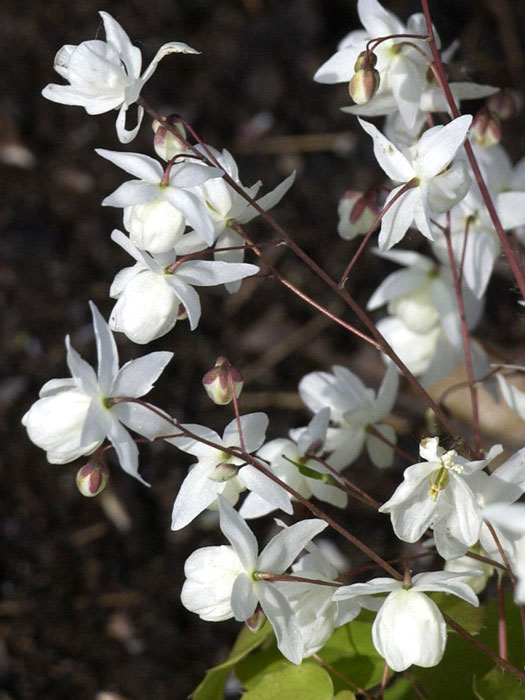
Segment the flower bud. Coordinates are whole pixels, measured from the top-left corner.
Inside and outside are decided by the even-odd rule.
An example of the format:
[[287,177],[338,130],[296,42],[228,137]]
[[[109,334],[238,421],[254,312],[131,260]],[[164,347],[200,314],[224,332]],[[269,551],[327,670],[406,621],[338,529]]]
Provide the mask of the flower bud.
[[252,633],[259,631],[262,627],[266,620],[266,616],[264,614],[259,604],[254,613],[249,618],[244,621]]
[[486,100],[486,107],[501,120],[506,120],[516,115],[519,110],[521,105],[519,96],[515,93],[507,89],[502,89],[499,92],[489,96]]
[[472,135],[476,142],[481,146],[487,148],[499,143],[501,139],[501,128],[499,119],[495,114],[485,107],[476,114],[472,123]]
[[359,105],[366,104],[370,101],[378,89],[380,82],[380,73],[375,69],[361,69],[355,72],[349,84],[349,93],[354,102]]
[[357,72],[360,70],[370,70],[374,68],[377,62],[377,56],[373,52],[369,52],[365,50],[360,52],[354,65],[354,71]]
[[243,377],[239,370],[231,366],[226,357],[220,356],[216,361],[214,368],[207,372],[204,376],[202,382],[205,389],[208,395],[214,403],[221,405],[225,405],[229,403],[233,400],[232,385],[235,392],[235,396],[239,398],[243,385]]
[[[152,125],[155,134],[154,139],[154,148],[158,156],[164,160],[169,161],[174,157],[180,154],[187,152],[187,148],[184,142],[159,122],[155,120]],[[179,132],[184,140],[186,135],[183,125],[177,121],[172,122],[168,116],[167,122]]]
[[94,497],[103,491],[109,478],[109,471],[105,463],[97,459],[91,460],[79,470],[76,476],[76,483],[79,490],[82,495],[88,497]]
[[180,240],[186,226],[186,221],[184,216],[168,202],[164,200],[158,199],[151,202],[146,202],[125,207],[123,220],[124,226],[129,233],[131,241],[140,249],[155,254],[171,251]]
[[363,193],[358,191],[348,190],[343,195],[339,203],[338,210],[339,219],[338,228],[338,232],[341,237],[347,240],[351,240],[358,235],[367,233],[379,214],[379,209],[377,205],[373,200]]

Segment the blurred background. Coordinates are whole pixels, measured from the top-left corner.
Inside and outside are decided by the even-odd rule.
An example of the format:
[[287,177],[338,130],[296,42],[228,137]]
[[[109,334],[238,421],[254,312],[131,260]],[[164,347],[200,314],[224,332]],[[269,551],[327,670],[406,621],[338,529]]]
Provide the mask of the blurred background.
[[[149,490],[122,472],[110,457],[111,485],[98,499],[83,499],[75,487],[75,475],[82,462],[61,466],[48,465],[44,453],[30,443],[19,421],[47,379],[66,376],[64,335],[70,333],[74,347],[91,363],[96,356],[88,300],[93,300],[107,319],[113,304],[107,295],[112,278],[130,259],[109,238],[113,228],[122,226],[120,210],[99,207],[101,200],[122,182],[125,174],[93,153],[95,147],[126,151],[115,138],[115,112],[90,118],[83,109],[50,103],[39,95],[48,82],[61,82],[52,65],[58,48],[104,35],[97,11],[103,8],[122,24],[148,65],[161,43],[181,40],[202,51],[200,56],[167,56],[142,93],[161,113],[182,112],[207,143],[230,150],[238,161],[243,184],[263,180],[262,194],[296,169],[297,183],[273,213],[282,226],[331,274],[337,278],[358,244],[337,237],[337,202],[346,189],[365,189],[383,180],[354,118],[339,111],[348,101],[346,85],[329,86],[313,83],[312,76],[347,32],[359,27],[355,0],[108,0],[102,8],[91,2],[4,0],[0,9],[0,326],[0,530],[0,700],[130,699],[172,700],[187,697],[209,667],[224,659],[240,626],[234,623],[206,624],[182,608],[179,598],[185,558],[197,547],[223,542],[205,519],[174,534],[170,529],[171,507],[189,462],[186,456],[157,444],[141,448],[141,474],[153,484]],[[221,432],[232,417],[231,409],[212,406],[199,383],[221,353],[246,374],[240,410],[270,412],[269,438],[284,436],[289,428],[306,424],[308,417],[295,391],[305,372],[330,368],[335,362],[349,367],[376,389],[385,371],[379,356],[309,309],[271,279],[250,280],[231,298],[220,287],[202,293],[203,317],[195,333],[183,322],[147,350],[172,350],[176,355],[150,398],[180,420],[205,424]],[[467,80],[522,89],[525,78],[525,4],[517,0],[431,1],[434,22],[445,46],[457,37],[461,43],[454,70]],[[516,313],[516,295],[503,262],[492,281],[486,315],[478,334],[494,350],[517,351],[525,344],[523,324]],[[280,270],[315,298],[355,322],[293,255],[278,247],[271,253]],[[388,519],[369,515],[359,503],[338,518],[382,552],[388,544]],[[393,419],[404,443],[412,449],[425,430],[417,400],[404,388]],[[363,305],[391,265],[368,254],[352,275],[349,290]],[[404,463],[381,475],[364,460],[353,465],[353,477],[382,501],[392,493]],[[506,125],[504,143],[515,161],[525,153],[522,114]],[[153,154],[151,127],[147,118],[130,150]],[[421,8],[416,1],[391,0],[384,5],[404,19]],[[144,350],[118,335],[121,362],[140,356]],[[263,224],[255,220],[247,229],[258,241],[273,237]],[[336,542],[356,566],[361,560],[340,541]]]

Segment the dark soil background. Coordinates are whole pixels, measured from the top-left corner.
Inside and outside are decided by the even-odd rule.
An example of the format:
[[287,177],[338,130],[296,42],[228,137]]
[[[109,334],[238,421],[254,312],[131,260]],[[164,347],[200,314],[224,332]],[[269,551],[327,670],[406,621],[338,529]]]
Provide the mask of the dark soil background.
[[[194,525],[174,534],[170,529],[170,510],[188,464],[186,457],[159,445],[145,446],[141,453],[142,474],[153,484],[149,490],[111,464],[111,488],[94,500],[82,499],[74,483],[79,464],[53,467],[27,438],[19,420],[49,378],[67,376],[63,338],[69,332],[78,351],[91,362],[95,354],[88,300],[92,299],[107,318],[112,306],[107,290],[117,270],[130,264],[126,254],[109,241],[112,228],[121,227],[121,211],[99,207],[102,199],[123,181],[123,173],[94,154],[94,147],[127,150],[115,139],[115,112],[91,118],[81,109],[46,102],[39,94],[45,83],[62,81],[52,69],[54,54],[64,44],[77,44],[103,32],[97,9],[110,11],[142,50],[145,67],[162,42],[181,40],[202,51],[201,56],[170,56],[163,61],[142,94],[158,111],[183,113],[208,144],[229,149],[237,157],[244,184],[260,179],[270,189],[296,168],[298,182],[275,212],[278,221],[334,276],[338,276],[355,248],[336,236],[338,199],[346,188],[364,188],[381,181],[368,140],[359,133],[356,121],[338,109],[348,103],[345,86],[323,86],[311,81],[316,68],[334,52],[337,41],[358,24],[354,0],[151,0],[108,0],[102,8],[87,0],[4,0],[0,8],[0,229],[0,429],[3,435],[0,462],[0,700],[178,700],[188,696],[210,666],[224,659],[239,628],[235,623],[208,624],[183,609],[179,600],[185,558],[197,547],[223,542],[218,532]],[[308,419],[295,391],[302,374],[338,363],[353,367],[370,386],[377,386],[384,369],[378,356],[320,317],[270,279],[245,282],[240,293],[230,298],[221,289],[203,293],[203,318],[193,334],[183,322],[147,350],[171,349],[176,355],[150,398],[180,419],[209,425],[220,431],[232,417],[231,409],[211,406],[199,383],[218,355],[225,354],[247,375],[241,410],[271,412],[270,438],[279,436]],[[462,41],[456,71],[475,81],[521,88],[525,77],[523,35],[525,5],[518,0],[433,1],[434,21],[446,46],[455,36]],[[507,349],[523,342],[523,331],[507,320],[514,316],[516,298],[504,266],[494,282],[496,294],[489,307],[492,323],[481,326],[487,339],[498,325],[498,341]],[[287,277],[338,313],[343,312],[327,291],[291,254],[280,248],[272,254]],[[369,254],[353,274],[350,290],[364,304],[389,266]],[[340,518],[382,551],[387,526],[356,505]],[[355,465],[353,474],[381,500],[393,492],[402,464],[379,480],[365,460]],[[422,433],[416,400],[406,392],[401,397],[397,419],[408,440]],[[525,152],[522,114],[509,124],[505,142],[515,160]],[[147,119],[130,149],[153,154],[149,124]],[[404,19],[419,9],[418,2],[400,0],[384,3]],[[141,355],[143,349],[118,336],[122,361]],[[248,229],[258,241],[272,236],[257,220]],[[354,563],[360,561],[342,542],[337,542]]]

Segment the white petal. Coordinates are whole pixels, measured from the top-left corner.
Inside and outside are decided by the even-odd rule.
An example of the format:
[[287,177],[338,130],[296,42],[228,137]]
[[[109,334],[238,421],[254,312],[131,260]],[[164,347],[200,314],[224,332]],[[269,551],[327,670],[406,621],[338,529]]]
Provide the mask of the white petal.
[[160,190],[157,185],[147,183],[141,180],[134,180],[125,182],[121,185],[110,195],[105,198],[102,202],[102,206],[110,206],[122,208],[137,204],[141,204],[155,201],[159,198]]
[[220,517],[220,524],[221,530],[236,552],[247,573],[251,574],[255,570],[258,548],[257,541],[254,535],[242,517],[232,507],[225,499],[219,496],[218,500]]
[[246,465],[240,469],[238,476],[239,481],[248,489],[269,503],[275,508],[280,509],[289,514],[293,514],[293,508],[290,501],[290,497],[287,491],[251,465]]
[[257,605],[258,601],[253,580],[243,572],[236,579],[233,585],[231,600],[231,606],[235,619],[239,621],[244,621],[252,616]]
[[[419,188],[415,187],[410,189],[403,194],[399,196],[386,212],[381,221],[381,228],[378,239],[379,248],[382,250],[390,248],[401,240],[414,221],[414,212],[419,202]],[[387,206],[392,199],[396,196],[403,186],[403,184],[390,192],[383,208]]]
[[161,46],[153,59],[145,71],[141,78],[141,82],[144,83],[151,77],[157,66],[164,56],[173,53],[196,54],[201,53],[183,42],[170,42]]
[[71,345],[69,336],[66,336],[65,342],[67,351],[67,364],[72,376],[76,381],[77,387],[88,394],[98,394],[98,387],[97,378],[94,370],[78,353]]
[[[367,449],[371,460],[378,468],[385,468],[391,466],[394,458],[394,449],[390,446],[372,434],[368,434],[366,440]],[[394,430],[391,426],[379,424],[374,426],[377,431],[381,433],[384,437],[392,443],[396,444],[396,434]]]
[[114,337],[107,324],[94,304],[90,301],[90,308],[92,313],[95,336],[96,340],[98,364],[98,382],[102,396],[109,397],[115,380],[118,373],[119,362],[118,353]]
[[108,438],[113,445],[117,454],[120,464],[124,471],[133,476],[146,485],[150,485],[138,474],[138,449],[136,444],[128,432],[117,420],[113,420],[111,429],[108,433]]
[[291,662],[297,664],[301,664],[303,649],[303,643],[300,629],[289,603],[283,593],[274,585],[262,581],[257,583],[257,593],[264,613],[274,629],[277,641],[277,645],[282,654]]
[[[165,275],[164,281],[176,296],[178,308],[178,300],[183,306],[186,311],[190,325],[192,331],[198,326],[201,314],[201,306],[198,293],[178,275]],[[176,316],[171,327],[175,324]],[[175,314],[179,311],[177,307]]]
[[238,280],[258,273],[259,269],[256,265],[240,263],[230,263],[218,261],[211,261],[197,260],[182,263],[177,270],[177,275],[188,284],[196,286],[211,286],[227,282]]
[[428,281],[428,277],[426,273],[418,270],[411,269],[409,270],[399,270],[386,277],[374,293],[366,306],[370,310],[376,309],[393,299],[410,293],[420,288]]
[[463,115],[453,120],[444,126],[434,127],[423,134],[417,145],[417,174],[425,179],[435,176],[450,163],[465,139],[472,120],[472,115]]
[[224,488],[224,484],[211,480],[209,476],[213,468],[207,463],[197,463],[189,471],[180,488],[173,506],[171,529],[176,530],[182,529],[216,500],[218,494]]
[[276,535],[266,546],[259,556],[257,563],[258,570],[265,572],[280,574],[286,570],[309,541],[327,527],[327,523],[319,519],[311,519],[309,520],[304,520],[288,527]]
[[154,384],[168,363],[173,358],[173,352],[155,352],[128,362],[123,366],[118,374],[117,380],[114,387],[114,396],[124,396],[136,398],[144,395],[152,389]]
[[[243,435],[246,451],[249,453],[256,451],[263,444],[268,426],[269,422],[268,416],[262,412],[254,412],[256,413],[247,414],[240,417],[241,428]],[[240,440],[237,421],[233,419],[224,430],[223,441],[225,446],[240,446]]]
[[99,148],[94,150],[97,154],[113,163],[127,172],[148,183],[158,185],[162,179],[163,171],[162,167],[159,162],[149,156],[137,153],[127,152],[118,152]]
[[380,166],[384,171],[393,181],[402,182],[407,182],[414,177],[415,172],[411,164],[398,148],[393,144],[371,123],[358,119],[361,126],[373,139],[374,145],[374,154]]
[[498,381],[499,387],[504,400],[513,411],[518,414],[519,417],[525,420],[525,393],[524,393],[516,388],[506,380],[506,378],[499,374],[496,375]]

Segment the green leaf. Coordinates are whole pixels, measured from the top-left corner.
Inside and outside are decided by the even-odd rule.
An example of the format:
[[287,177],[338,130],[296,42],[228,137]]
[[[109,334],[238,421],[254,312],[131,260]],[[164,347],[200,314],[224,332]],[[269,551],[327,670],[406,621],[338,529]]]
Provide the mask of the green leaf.
[[300,462],[295,461],[283,454],[282,457],[287,461],[294,465],[299,471],[303,476],[314,479],[322,481],[325,483],[338,485],[338,482],[331,475],[327,473],[323,473],[313,469]]
[[332,681],[328,673],[320,666],[308,663],[297,666],[291,665],[278,671],[264,675],[256,687],[248,691],[242,696],[242,700],[291,700],[332,700],[334,691]]
[[356,696],[355,695],[352,691],[348,690],[343,690],[339,692],[334,696],[334,700],[356,700]]
[[513,676],[503,672],[499,667],[495,667],[480,680],[474,680],[473,688],[475,697],[480,700],[525,700],[525,688],[521,682]]
[[207,671],[206,676],[193,693],[191,697],[195,700],[217,700],[223,696],[225,683],[232,667],[261,645],[269,638],[273,637],[273,629],[269,623],[266,621],[262,628],[253,634],[245,625],[242,629],[227,660],[223,663],[218,665]]
[[484,620],[484,606],[476,607],[464,601],[453,595],[448,595],[445,593],[430,593],[429,595],[439,608],[441,612],[446,614],[463,627],[472,635],[478,635],[483,626]]
[[[358,618],[337,629],[322,649],[318,653],[321,658],[357,685],[366,689],[381,683],[385,664],[384,660],[375,649],[372,642],[371,629],[375,615],[367,611],[362,611]],[[333,675],[333,680],[336,691],[348,688],[344,682]]]

